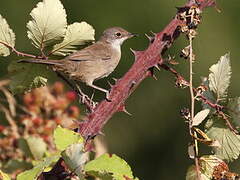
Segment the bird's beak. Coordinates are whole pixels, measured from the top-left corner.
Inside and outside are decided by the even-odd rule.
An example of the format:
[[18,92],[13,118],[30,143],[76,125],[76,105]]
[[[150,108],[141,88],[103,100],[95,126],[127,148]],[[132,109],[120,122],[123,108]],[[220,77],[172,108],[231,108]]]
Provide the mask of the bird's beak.
[[130,38],[138,36],[138,34],[134,33],[129,33],[128,37]]

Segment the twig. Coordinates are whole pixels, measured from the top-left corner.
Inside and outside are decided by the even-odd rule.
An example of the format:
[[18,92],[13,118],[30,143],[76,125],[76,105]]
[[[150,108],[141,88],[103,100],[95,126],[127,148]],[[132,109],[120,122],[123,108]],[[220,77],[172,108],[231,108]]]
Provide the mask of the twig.
[[[190,79],[189,88],[191,100],[191,116],[189,124],[189,126],[190,136],[192,133],[192,127],[193,119],[195,115],[195,97],[193,87],[193,47],[192,43],[193,39],[190,32],[189,37],[190,54],[189,57],[189,75]],[[193,139],[194,143],[194,157],[196,169],[197,175],[197,179],[200,180],[201,180],[200,171],[200,169],[198,161],[198,141],[195,139]],[[194,135],[197,136],[196,132],[194,130]]]
[[0,41],[0,45],[1,44],[5,46],[10,49],[19,56],[28,57],[42,59],[43,57],[30,54],[21,52],[17,50],[12,46],[11,46],[8,44],[4,42]]

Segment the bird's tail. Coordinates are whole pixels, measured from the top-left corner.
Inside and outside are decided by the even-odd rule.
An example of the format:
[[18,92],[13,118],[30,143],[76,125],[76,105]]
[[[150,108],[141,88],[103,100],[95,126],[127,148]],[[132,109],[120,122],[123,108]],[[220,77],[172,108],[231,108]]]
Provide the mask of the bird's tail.
[[32,63],[39,64],[54,65],[61,65],[60,60],[50,60],[36,59],[22,59],[16,62],[19,63]]

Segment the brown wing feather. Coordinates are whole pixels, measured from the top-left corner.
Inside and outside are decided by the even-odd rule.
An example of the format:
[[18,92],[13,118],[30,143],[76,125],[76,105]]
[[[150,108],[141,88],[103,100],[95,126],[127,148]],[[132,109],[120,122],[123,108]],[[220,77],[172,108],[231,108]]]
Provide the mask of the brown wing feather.
[[110,60],[111,58],[111,53],[109,47],[107,46],[110,46],[103,43],[99,42],[96,43],[81,50],[76,52],[71,55],[65,58],[68,60],[75,61],[89,61],[106,60]]

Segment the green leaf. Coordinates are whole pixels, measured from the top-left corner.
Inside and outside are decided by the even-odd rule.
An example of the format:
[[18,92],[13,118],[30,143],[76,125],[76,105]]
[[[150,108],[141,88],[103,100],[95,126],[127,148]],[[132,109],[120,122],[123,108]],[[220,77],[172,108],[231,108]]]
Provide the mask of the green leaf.
[[0,179],[5,180],[11,180],[11,179],[8,174],[5,173],[0,170]]
[[62,151],[66,149],[69,145],[76,143],[80,143],[83,142],[83,139],[80,134],[68,129],[64,128],[63,128],[60,126],[58,126],[54,131],[54,142],[58,150]]
[[6,172],[10,174],[17,171],[21,170],[21,171],[23,170],[32,168],[32,164],[29,162],[25,161],[21,159],[11,159],[6,163],[4,164],[3,171]]
[[233,98],[229,99],[228,106],[228,111],[232,118],[234,123],[239,126],[240,126],[240,97],[235,97],[237,98]]
[[62,40],[65,34],[67,25],[66,14],[65,10],[62,4],[59,0],[43,0],[43,2],[38,2],[37,7],[32,10],[30,14],[32,18],[27,24],[28,32],[27,31],[28,36],[32,41],[34,46],[40,49],[42,49],[48,46],[54,45]]
[[29,170],[25,171],[21,173],[17,176],[17,180],[36,180],[39,175],[44,171],[44,169],[49,167],[59,159],[61,157],[58,155],[54,156],[52,156],[45,159],[40,163],[33,168]]
[[216,95],[218,100],[219,100],[226,97],[228,88],[230,83],[231,73],[230,58],[230,54],[228,53],[221,57],[217,64],[212,65],[209,70],[210,70],[209,79],[209,84],[210,90],[214,92]]
[[[0,42],[1,42],[7,45],[7,46],[14,47],[15,45],[15,36],[14,32],[10,28],[6,20],[0,15]],[[10,55],[10,51],[9,48],[4,45],[0,43],[0,56],[6,56]]]
[[27,138],[26,139],[26,140],[28,144],[30,150],[34,158],[38,160],[42,158],[47,150],[47,146],[45,142],[44,142],[42,138],[38,137],[31,136]]
[[134,178],[130,167],[127,163],[127,162],[122,159],[114,154],[112,155],[108,154],[104,154],[96,159],[89,162],[85,165],[84,169],[87,173],[88,174],[93,176],[98,177],[101,179],[108,180],[112,179],[117,180],[126,180],[125,176],[126,177],[132,179]]
[[59,43],[60,44],[55,45],[52,51],[52,54],[61,56],[65,56],[70,54],[76,51],[78,46],[83,45],[88,42],[94,40],[94,37],[95,31],[92,26],[86,23],[87,22],[82,22],[80,23],[74,23],[70,25],[67,27],[67,31],[65,36],[63,42]]
[[[213,93],[209,90],[210,89],[209,86],[209,81],[207,77],[203,77],[201,78],[202,80],[202,84],[208,88],[208,90],[207,90],[203,92],[203,96],[205,97],[210,101],[214,103],[215,101],[216,103],[216,100],[214,96],[213,97]],[[203,102],[202,101],[202,105],[203,109],[208,109],[212,110],[212,108],[207,104]]]
[[47,68],[43,66],[34,64],[21,64],[14,62],[8,66],[8,70],[11,76],[10,89],[11,90],[13,94],[21,93],[25,91],[31,90],[31,89],[43,86],[45,86],[48,80],[47,77],[50,77],[51,73],[51,71],[47,70]]
[[227,128],[222,119],[216,119],[209,119],[207,123],[208,129],[206,134],[213,140],[217,140],[219,142],[220,146],[221,147],[213,147],[215,154],[216,155],[222,159],[229,161],[234,161],[232,160],[237,159],[240,153],[240,135],[237,135]]
[[18,141],[18,146],[20,150],[21,148],[21,150],[24,154],[24,155],[28,157],[32,157],[32,154],[27,142],[26,139],[22,138],[19,138]]
[[89,153],[84,152],[83,149],[84,146],[83,143],[79,143],[77,144],[73,144],[69,146],[66,150],[62,152],[62,156],[64,160],[64,161],[72,172],[76,173],[80,179],[84,178],[83,171],[83,166],[89,158]]

